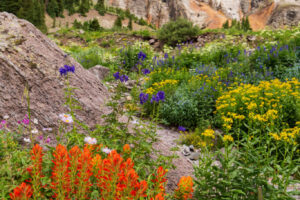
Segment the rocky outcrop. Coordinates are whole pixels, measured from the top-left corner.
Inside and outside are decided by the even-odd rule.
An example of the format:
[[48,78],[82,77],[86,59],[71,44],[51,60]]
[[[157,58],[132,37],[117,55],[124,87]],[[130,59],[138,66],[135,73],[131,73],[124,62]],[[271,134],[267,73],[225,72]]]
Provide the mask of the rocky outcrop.
[[300,11],[298,7],[300,5],[300,1],[296,0],[107,0],[107,5],[129,10],[137,16],[145,19],[158,27],[171,20],[173,20],[179,17],[185,17],[201,27],[218,28],[227,20],[235,19],[239,20],[246,16],[249,16],[251,25],[253,23],[253,29],[260,29],[267,25],[274,25],[275,27],[285,25],[293,25],[299,23],[299,19],[298,17]]
[[56,128],[58,123],[58,118],[59,114],[69,112],[64,105],[64,78],[60,76],[59,68],[67,64],[75,66],[75,73],[70,76],[70,82],[73,87],[78,88],[75,92],[78,101],[82,108],[77,114],[78,119],[92,125],[100,122],[101,116],[106,110],[104,104],[109,94],[98,78],[79,64],[75,60],[68,56],[49,39],[44,35],[30,23],[24,20],[19,19],[13,15],[4,12],[0,14],[0,119],[7,115],[9,117],[8,121],[12,129],[18,120],[22,120],[27,112],[27,103],[23,96],[25,86],[28,85],[30,93],[30,104],[32,118],[37,118],[39,122],[39,128],[46,127]]

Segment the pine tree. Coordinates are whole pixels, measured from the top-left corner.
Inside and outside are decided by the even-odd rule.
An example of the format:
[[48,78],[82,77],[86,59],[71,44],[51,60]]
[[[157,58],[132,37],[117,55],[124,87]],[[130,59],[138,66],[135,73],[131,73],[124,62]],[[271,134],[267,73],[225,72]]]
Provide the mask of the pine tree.
[[118,28],[122,28],[122,19],[119,15],[118,17],[115,21],[114,23],[114,27]]
[[0,12],[5,11],[10,13],[17,14],[18,10],[19,12],[20,6],[20,2],[16,0],[1,0],[0,3]]
[[58,16],[63,17],[64,5],[64,0],[56,0],[57,2],[58,7],[57,5],[58,8],[57,13]]
[[75,10],[74,5],[75,1],[73,0],[64,0],[65,4],[65,8],[69,11],[69,15],[71,15],[75,13]]
[[134,29],[133,28],[132,26],[133,26],[132,22],[132,18],[129,19],[128,28],[130,30]]
[[86,12],[87,13],[89,11],[90,7],[90,1],[88,0],[82,0],[79,8],[79,11],[84,17]]
[[101,30],[101,25],[100,27],[99,23],[97,19],[93,19],[90,23],[89,26],[89,30],[92,31],[97,31]]
[[226,21],[223,25],[224,30],[225,29],[228,29],[229,27],[229,21],[227,19]]
[[47,9],[46,9],[48,14],[53,18],[58,16],[58,10],[59,10],[57,1],[55,0],[49,0],[47,7]]
[[249,20],[248,16],[246,17],[245,26],[246,30],[252,30]]
[[104,0],[98,0],[96,5],[95,6],[96,11],[97,10],[100,15],[104,16],[105,12],[106,12],[104,2]]

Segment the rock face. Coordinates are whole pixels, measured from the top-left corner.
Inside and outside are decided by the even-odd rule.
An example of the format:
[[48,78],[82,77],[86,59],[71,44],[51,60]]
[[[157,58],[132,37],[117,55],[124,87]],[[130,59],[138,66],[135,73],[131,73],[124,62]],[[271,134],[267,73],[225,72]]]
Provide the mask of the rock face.
[[293,25],[299,23],[300,1],[296,0],[107,0],[107,5],[129,10],[137,16],[145,19],[158,27],[171,20],[181,17],[187,18],[201,27],[220,28],[226,20],[236,19],[239,20],[248,15],[253,29],[260,29],[267,25],[279,26],[286,25]]
[[104,106],[108,93],[98,78],[79,64],[73,59],[65,55],[57,46],[30,23],[24,20],[19,19],[13,15],[4,12],[0,14],[0,120],[5,114],[10,117],[8,120],[12,127],[18,120],[22,120],[27,112],[27,105],[26,100],[23,96],[25,85],[28,85],[30,93],[30,104],[32,118],[38,118],[40,128],[45,127],[49,127],[56,128],[58,123],[58,114],[68,112],[67,108],[64,105],[64,77],[60,77],[58,69],[66,64],[75,65],[75,74],[70,75],[70,82],[71,86],[78,88],[75,92],[78,101],[82,108],[78,113],[78,119],[83,121],[89,125],[92,125],[99,122],[103,113],[106,113]]

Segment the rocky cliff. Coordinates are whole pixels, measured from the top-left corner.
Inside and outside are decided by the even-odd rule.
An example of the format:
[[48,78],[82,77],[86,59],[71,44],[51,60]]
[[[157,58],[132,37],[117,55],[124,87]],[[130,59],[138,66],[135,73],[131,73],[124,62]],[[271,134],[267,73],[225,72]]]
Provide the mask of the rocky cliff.
[[39,123],[39,128],[48,127],[57,128],[59,118],[59,114],[68,112],[68,110],[64,105],[64,77],[60,77],[59,68],[67,64],[75,66],[75,73],[71,75],[70,82],[72,86],[78,88],[75,92],[78,101],[82,108],[77,114],[78,119],[91,125],[97,124],[101,120],[101,116],[105,111],[105,101],[108,97],[108,93],[106,89],[98,78],[90,72],[84,68],[72,58],[68,56],[53,42],[44,35],[30,23],[24,20],[19,19],[12,14],[0,12],[0,119],[6,118],[3,116],[9,116],[10,127],[14,128],[17,121],[22,120],[27,112],[27,104],[23,95],[25,86],[28,85],[30,93],[30,98],[32,118],[38,119]]
[[185,17],[201,27],[218,28],[228,19],[236,19],[238,20],[246,16],[249,16],[250,22],[254,30],[260,29],[268,25],[276,27],[284,25],[294,25],[299,23],[300,19],[300,0],[107,0],[107,5],[129,10],[137,16],[143,18],[159,27],[170,20],[180,17]]

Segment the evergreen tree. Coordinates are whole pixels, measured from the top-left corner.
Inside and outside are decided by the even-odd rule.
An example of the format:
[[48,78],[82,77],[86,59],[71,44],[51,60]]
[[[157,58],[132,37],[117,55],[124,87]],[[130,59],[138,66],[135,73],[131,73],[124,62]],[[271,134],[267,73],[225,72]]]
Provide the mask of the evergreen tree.
[[81,22],[78,22],[76,18],[73,23],[73,27],[77,29],[83,28],[82,27],[82,26]]
[[98,0],[96,6],[95,4],[95,8],[99,13],[100,15],[104,16],[105,12],[106,12],[104,2],[104,0]]
[[64,0],[56,0],[57,2],[57,6],[58,4],[57,8],[58,8],[57,12],[57,16],[63,17],[64,5]]
[[128,29],[131,30],[133,29],[132,24],[133,26],[132,22],[132,18],[130,18],[129,21],[128,25]]
[[4,11],[15,14],[16,15],[20,8],[20,4],[21,5],[19,1],[15,0],[0,0],[0,12]]
[[227,19],[226,21],[223,25],[224,30],[225,29],[228,29],[229,27],[229,21]]
[[246,17],[245,26],[246,30],[252,30],[249,20],[248,16]]
[[48,14],[53,18],[58,16],[58,10],[59,12],[58,4],[56,0],[49,0],[47,7],[47,9],[46,9]]
[[79,12],[84,16],[85,16],[85,12],[86,13],[89,11],[90,7],[90,1],[88,0],[81,0],[80,7],[79,8]]
[[97,31],[101,30],[101,25],[100,27],[99,23],[97,19],[93,19],[90,23],[89,26],[89,30],[92,31]]
[[114,27],[118,28],[122,28],[122,19],[119,15],[118,17],[115,21],[114,23]]
[[65,8],[69,11],[69,15],[71,15],[75,13],[75,10],[74,5],[75,1],[73,0],[64,0],[65,4]]

